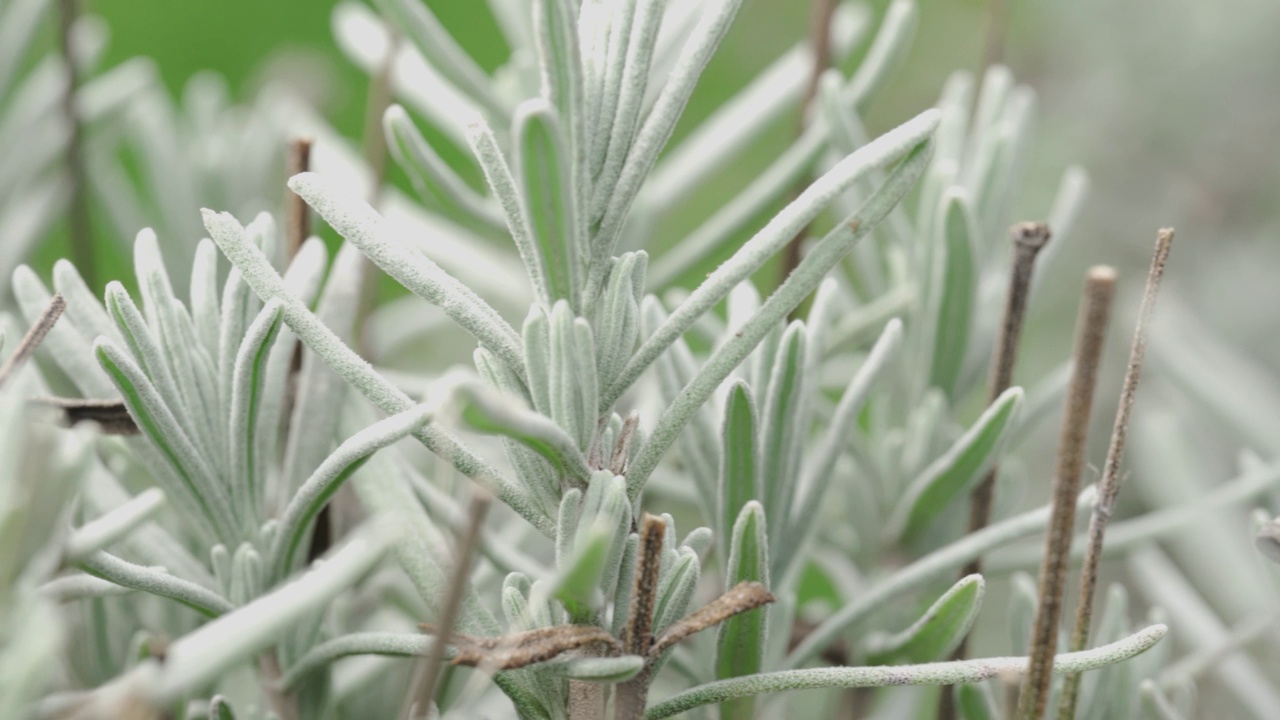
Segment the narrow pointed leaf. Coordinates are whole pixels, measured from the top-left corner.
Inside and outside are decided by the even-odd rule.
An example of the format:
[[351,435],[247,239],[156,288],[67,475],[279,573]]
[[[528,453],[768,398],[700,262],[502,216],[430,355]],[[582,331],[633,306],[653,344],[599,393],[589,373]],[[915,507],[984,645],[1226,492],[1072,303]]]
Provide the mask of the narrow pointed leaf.
[[[803,444],[807,439],[807,402],[805,382],[806,354],[806,330],[803,322],[795,322],[787,328],[776,353],[762,419],[761,448],[761,477],[764,490],[764,505],[766,513],[775,527],[784,528],[790,516],[799,480]],[[777,552],[779,539],[775,537],[771,549],[772,562],[778,562]],[[772,569],[776,577],[780,570],[776,565]]]
[[606,683],[619,683],[633,678],[644,668],[645,658],[633,655],[617,657],[585,657],[558,659],[532,666],[531,670],[573,680]]
[[[648,720],[662,720],[701,706],[738,698],[785,691],[824,688],[881,687],[905,685],[946,685],[975,682],[1025,672],[1028,657],[991,658],[912,665],[873,667],[833,667],[778,671],[722,680],[686,690],[649,707],[643,716]],[[1131,635],[1119,642],[1085,651],[1059,654],[1054,658],[1053,673],[1060,674],[1085,671],[1128,660],[1150,649],[1168,633],[1166,625],[1153,625]]]
[[344,441],[303,484],[293,496],[280,519],[271,553],[272,573],[277,580],[284,577],[295,568],[299,550],[311,524],[331,497],[373,453],[409,435],[433,419],[431,410],[423,406],[418,406],[380,421]]
[[416,295],[439,307],[455,322],[522,376],[525,372],[518,334],[502,316],[473,291],[421,253],[402,243],[394,242],[386,219],[366,202],[345,192],[335,181],[315,173],[302,173],[288,180],[289,187],[300,196],[344,238],[361,249],[370,260]]
[[721,461],[719,490],[716,495],[719,502],[717,536],[720,540],[722,562],[729,560],[725,555],[729,550],[723,539],[733,537],[733,530],[745,505],[752,500],[763,501],[763,487],[761,483],[757,419],[754,400],[750,387],[744,382],[738,381],[731,386],[726,403],[722,434],[723,449]]
[[94,349],[98,362],[121,393],[128,410],[140,430],[160,453],[172,473],[158,476],[157,481],[173,477],[177,483],[163,488],[176,505],[184,510],[187,520],[213,537],[224,537],[234,532],[231,503],[224,487],[215,479],[212,471],[200,456],[159,394],[141,369],[122,351],[105,339],[100,339]]
[[238,353],[234,369],[228,431],[231,451],[229,467],[234,469],[231,481],[233,498],[246,521],[257,522],[263,494],[262,479],[258,477],[260,462],[255,456],[260,433],[272,432],[272,428],[259,426],[259,416],[262,409],[267,360],[282,325],[281,302],[274,299],[265,307],[250,326]]
[[351,586],[378,564],[388,547],[391,536],[366,534],[349,542],[319,567],[291,583],[184,636],[170,647],[160,673],[148,687],[149,694],[157,704],[168,705],[205,687],[224,672],[274,644],[282,633],[308,615],[324,607],[341,591]]
[[573,163],[562,126],[553,108],[543,101],[529,101],[522,105],[514,123],[517,150],[516,177],[520,179],[524,202],[542,276],[546,279],[551,301],[568,300],[576,315],[581,312],[580,281],[581,270],[579,250],[584,246],[579,237],[578,204],[572,183]]
[[577,535],[574,551],[561,568],[552,585],[552,595],[564,605],[573,624],[587,624],[603,600],[599,586],[614,535],[613,530],[603,523],[593,524],[589,531]]
[[[752,675],[761,671],[767,638],[768,606],[737,615],[723,622],[718,629],[715,666],[717,679],[723,679]],[[743,507],[733,527],[730,555],[725,583],[726,587],[735,587],[738,583],[752,581],[768,586],[769,578],[768,541],[764,509],[758,502],[750,501]],[[721,718],[728,720],[749,719],[754,717],[754,697],[742,697],[728,700],[720,705]]]
[[520,442],[551,462],[561,471],[577,482],[585,482],[590,474],[585,458],[578,450],[575,441],[550,419],[522,407],[513,399],[502,396],[476,383],[463,383],[454,390],[462,422],[475,431],[506,436]]
[[[858,211],[830,232],[807,254],[797,267],[732,339],[717,349],[695,377],[688,383],[667,409],[629,469],[628,478],[631,495],[636,498],[661,457],[675,441],[685,426],[725,379],[785,317],[816,289],[828,272],[899,203],[923,172],[932,153],[932,142],[930,138],[918,144]],[[637,356],[644,352],[643,345]]]
[[950,449],[930,465],[912,482],[888,523],[889,535],[907,544],[917,539],[952,502],[964,496],[998,458],[1013,427],[1023,400],[1022,388],[1011,388],[996,399],[967,432],[953,444]]
[[941,233],[944,259],[941,288],[933,314],[936,319],[936,332],[933,343],[933,359],[930,383],[954,397],[957,382],[964,364],[972,322],[971,316],[976,286],[973,246],[974,228],[972,212],[965,197],[959,194],[949,194],[944,199],[941,211],[943,217],[938,224]]
[[626,253],[614,260],[600,306],[595,327],[597,334],[597,368],[601,388],[607,388],[633,352],[639,335],[640,323],[640,302],[644,293],[648,256],[644,251],[632,253]]
[[461,214],[495,227],[502,227],[504,219],[494,204],[471,188],[435,151],[419,131],[403,107],[392,104],[383,115],[383,127],[388,143],[388,148],[399,164],[405,170],[418,193],[437,208],[451,214]]
[[954,650],[969,631],[981,607],[984,591],[984,582],[981,575],[968,575],[959,581],[930,607],[922,617],[902,632],[873,639],[869,644],[867,663],[873,665],[932,662],[944,657]]

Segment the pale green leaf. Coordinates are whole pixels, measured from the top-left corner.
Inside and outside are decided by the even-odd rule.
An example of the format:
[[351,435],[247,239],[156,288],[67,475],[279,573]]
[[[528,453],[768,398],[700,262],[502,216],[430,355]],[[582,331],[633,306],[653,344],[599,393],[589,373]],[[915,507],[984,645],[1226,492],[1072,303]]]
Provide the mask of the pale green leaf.
[[888,522],[887,535],[908,544],[918,539],[939,515],[958,499],[964,497],[998,458],[1013,427],[1023,399],[1022,388],[1010,388],[994,401],[967,432],[954,443],[949,450],[927,467],[910,485]]
[[981,607],[985,588],[982,576],[974,574],[961,579],[931,606],[920,619],[904,630],[894,635],[873,637],[869,642],[867,661],[871,665],[932,662],[944,657],[954,650],[968,633]]

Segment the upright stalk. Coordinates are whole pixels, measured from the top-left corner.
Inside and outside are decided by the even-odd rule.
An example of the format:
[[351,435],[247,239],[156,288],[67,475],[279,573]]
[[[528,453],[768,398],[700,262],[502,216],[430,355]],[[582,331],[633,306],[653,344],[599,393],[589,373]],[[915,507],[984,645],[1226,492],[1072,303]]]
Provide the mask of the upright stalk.
[[1032,628],[1028,670],[1023,679],[1016,718],[1020,720],[1036,720],[1043,717],[1047,703],[1057,642],[1059,622],[1067,575],[1075,507],[1081,472],[1084,466],[1089,422],[1101,354],[1109,321],[1116,274],[1112,268],[1098,265],[1088,271],[1076,329],[1072,375],[1068,389],[1066,411],[1058,455],[1058,465],[1052,488],[1052,507],[1043,560],[1038,583],[1039,593],[1036,612]]
[[[1011,387],[1036,259],[1051,237],[1050,227],[1042,223],[1018,223],[1009,230],[1013,246],[1013,260],[1007,296],[990,372],[988,402],[993,402]],[[968,531],[972,533],[989,525],[992,507],[994,487],[998,472],[998,464],[993,466],[972,493]],[[962,570],[962,576],[981,573],[981,559],[977,558]]]
[[[1009,232],[1013,247],[1012,266],[1000,330],[992,357],[989,382],[988,405],[1011,387],[1037,256],[1051,238],[1050,228],[1044,223],[1023,222],[1012,226]],[[993,503],[995,483],[1000,466],[994,463],[971,494],[968,534],[976,532],[989,525]],[[953,720],[957,713],[952,692],[945,688],[939,695],[938,720]],[[976,557],[961,570],[960,577],[982,573],[982,557]],[[952,654],[953,661],[967,657],[968,641],[967,635]]]
[[[1113,428],[1111,439],[1100,483],[1099,494],[1090,519],[1084,562],[1081,575],[1080,592],[1069,649],[1075,651],[1084,649],[1088,640],[1105,532],[1114,509],[1121,483],[1120,467],[1124,455],[1132,410],[1140,380],[1145,354],[1150,321],[1154,311],[1174,235],[1172,228],[1159,231],[1140,310]],[[1058,720],[1074,719],[1080,679],[1078,673],[1065,677]]]
[[[311,212],[309,207],[299,195],[291,190],[286,191],[287,258],[291,260],[311,233]],[[313,142],[310,138],[295,138],[289,145],[286,172],[288,178],[310,171],[310,158]]]

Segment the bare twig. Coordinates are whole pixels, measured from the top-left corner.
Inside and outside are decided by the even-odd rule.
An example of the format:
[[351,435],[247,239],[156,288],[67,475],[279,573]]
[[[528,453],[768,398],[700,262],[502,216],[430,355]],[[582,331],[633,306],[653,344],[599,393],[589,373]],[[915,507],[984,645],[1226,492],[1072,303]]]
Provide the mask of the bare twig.
[[14,352],[0,368],[0,387],[4,386],[13,374],[17,372],[31,357],[62,314],[66,306],[66,301],[59,292],[53,296],[45,309],[30,328]]
[[649,658],[654,659],[685,638],[721,623],[736,615],[753,610],[775,601],[775,597],[762,583],[745,581],[738,584],[702,608],[667,628],[650,649]]
[[448,589],[439,618],[439,632],[423,664],[423,669],[412,686],[400,717],[410,720],[427,717],[435,694],[436,683],[444,663],[447,642],[443,639],[450,636],[459,614],[471,571],[472,559],[478,546],[485,516],[492,499],[487,492],[477,489],[472,496],[469,511],[469,522],[466,532],[458,543],[456,560]]
[[[1116,502],[1122,479],[1120,469],[1126,447],[1129,424],[1144,361],[1149,325],[1158,298],[1160,285],[1171,248],[1174,235],[1173,229],[1161,229],[1158,235],[1134,335],[1109,447],[1100,483],[1099,493],[1091,516],[1074,626],[1070,641],[1070,651],[1083,650],[1088,640],[1105,532]],[[1059,712],[1060,720],[1074,719],[1080,676],[1073,673],[1065,678]]]
[[625,419],[618,437],[609,465],[609,470],[616,475],[625,475],[630,454],[631,444],[635,431],[639,424],[639,413],[633,410]]
[[[286,192],[287,242],[287,256],[290,260],[295,256],[305,241],[311,235],[311,219],[310,208],[302,198],[290,189]],[[295,138],[289,145],[286,173],[289,178],[310,170],[310,159],[313,142],[310,138]]]
[[1099,265],[1088,271],[1076,328],[1072,375],[1067,395],[1066,410],[1059,449],[1058,465],[1053,484],[1050,523],[1046,535],[1045,553],[1039,577],[1039,595],[1032,630],[1028,671],[1022,682],[1017,715],[1018,720],[1036,720],[1043,717],[1047,703],[1067,574],[1075,508],[1081,473],[1084,466],[1089,420],[1100,360],[1109,320],[1116,275],[1113,269]]
[[109,435],[138,435],[140,430],[122,401],[114,400],[87,400],[75,398],[42,397],[32,399],[32,404],[53,408],[62,413],[62,419],[69,426],[88,421],[99,423],[101,433]]
[[[992,402],[1011,387],[1028,301],[1030,287],[1037,255],[1049,241],[1051,234],[1049,227],[1042,223],[1018,223],[1009,230],[1013,245],[1013,263],[1002,321],[991,365],[988,397]],[[985,528],[990,521],[994,488],[999,466],[993,466],[972,493],[968,533]],[[976,559],[962,570],[962,576],[981,573],[981,559]]]
[[[1051,238],[1050,228],[1044,223],[1023,222],[1013,225],[1009,231],[1013,246],[1012,266],[1000,330],[992,357],[988,393],[989,402],[993,402],[1012,385],[1022,329],[1026,314],[1030,288],[1037,256]],[[1000,466],[994,463],[971,494],[968,534],[975,532],[989,525],[993,503],[995,484]],[[939,694],[938,720],[952,720],[957,716],[953,692],[945,691]],[[975,558],[961,570],[960,577],[982,573],[982,558]],[[952,653],[952,660],[962,660],[967,656],[968,640],[967,635]]]
[[[644,513],[639,530],[639,542],[629,612],[622,640],[624,653],[646,657],[652,645],[652,624],[658,587],[662,552],[666,527],[662,518]],[[616,720],[640,720],[644,713],[649,683],[649,670],[647,668],[632,679],[617,686]]]
[[[838,3],[834,0],[813,0],[810,28],[809,44],[812,51],[813,62],[800,109],[797,135],[803,133],[812,107],[817,97],[821,82],[821,77],[831,64],[831,26]],[[807,226],[799,232],[785,248],[778,283],[786,279],[798,265],[801,259],[801,244],[808,230]],[[798,196],[804,189],[803,184],[792,194]]]
[[477,638],[478,642],[469,643],[462,639],[467,636],[454,635],[451,640],[459,649],[452,664],[486,668],[495,671],[516,669],[550,660],[565,652],[595,645],[603,645],[613,650],[619,649],[618,641],[607,631],[599,627],[586,625],[561,625],[495,638]]
[[[286,262],[292,262],[311,233],[311,210],[305,201],[291,189],[286,189]],[[283,432],[286,437],[292,430],[293,412],[297,401],[298,381],[306,348],[296,339],[287,376],[282,416]],[[332,546],[334,535],[332,503],[325,503],[314,523],[307,553],[308,564],[326,553]],[[313,139],[306,137],[298,137],[289,142],[286,160],[286,178],[310,171],[310,161]],[[339,497],[346,496],[351,490],[345,487],[346,493],[340,492]]]
[[87,173],[84,151],[84,130],[77,97],[81,82],[74,39],[74,28],[80,11],[79,0],[58,0],[59,39],[64,62],[65,82],[61,104],[68,131],[65,160],[69,178],[69,195],[68,218],[72,258],[87,284],[96,288],[96,265],[87,184]]

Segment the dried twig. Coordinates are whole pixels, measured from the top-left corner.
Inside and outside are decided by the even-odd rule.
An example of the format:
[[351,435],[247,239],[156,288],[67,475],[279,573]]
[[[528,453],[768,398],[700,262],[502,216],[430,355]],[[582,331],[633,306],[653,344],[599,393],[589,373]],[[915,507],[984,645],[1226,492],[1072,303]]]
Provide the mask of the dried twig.
[[423,664],[423,670],[412,685],[400,717],[412,720],[427,717],[435,691],[436,682],[443,665],[447,643],[440,638],[449,636],[457,619],[470,575],[472,559],[477,548],[485,517],[492,499],[488,493],[478,489],[473,494],[469,510],[469,522],[466,532],[459,541],[454,568],[440,615],[439,625],[440,631]]
[[687,637],[719,624],[736,615],[756,609],[772,602],[776,599],[762,583],[745,581],[738,584],[699,610],[668,627],[652,646],[648,654],[651,659],[656,658],[668,649]]
[[1075,507],[1081,472],[1084,466],[1088,426],[1100,359],[1108,325],[1116,275],[1113,269],[1099,265],[1088,272],[1076,329],[1072,375],[1067,395],[1066,411],[1059,449],[1058,464],[1052,488],[1052,507],[1043,560],[1039,578],[1039,594],[1031,638],[1029,667],[1021,686],[1017,717],[1021,720],[1034,720],[1043,717],[1048,698],[1067,574]]
[[[1022,329],[1026,314],[1036,258],[1051,238],[1050,228],[1044,223],[1023,222],[1013,225],[1009,231],[1013,246],[1012,267],[1000,329],[991,363],[988,393],[989,403],[994,401],[1012,385]],[[968,534],[975,532],[989,525],[993,503],[995,484],[1000,466],[994,463],[971,494]],[[953,692],[943,691],[939,697],[938,720],[951,720],[956,717]],[[982,558],[975,558],[961,570],[960,577],[982,573]],[[962,660],[967,656],[968,640],[967,635],[952,653],[952,660]]]
[[66,306],[66,301],[59,292],[53,296],[45,309],[30,328],[14,352],[0,368],[0,387],[4,386],[13,374],[17,372],[31,357],[62,314]]
[[[285,201],[286,231],[286,262],[292,262],[311,233],[311,209],[297,193],[287,189]],[[302,367],[305,348],[303,344],[295,341],[286,383],[282,416],[282,432],[287,436],[291,431],[293,412],[297,401],[298,381]],[[314,523],[307,553],[307,564],[324,555],[331,548],[335,534],[333,524],[333,502],[324,505]],[[288,146],[286,162],[286,178],[310,171],[310,160],[313,143],[312,138],[300,137],[291,141]],[[340,491],[340,496],[346,496],[352,491],[345,487],[346,492]]]
[[[1120,469],[1126,447],[1129,424],[1144,361],[1149,326],[1155,307],[1174,235],[1172,228],[1159,231],[1140,310],[1113,428],[1111,439],[1100,482],[1099,493],[1091,516],[1074,626],[1069,649],[1073,651],[1085,649],[1089,634],[1105,532],[1116,502],[1122,479]],[[1071,720],[1074,716],[1080,676],[1075,674],[1065,677],[1059,713],[1060,720]]]
[[[624,653],[646,657],[652,645],[652,624],[658,587],[661,561],[665,530],[665,523],[661,518],[645,513],[641,521],[636,566],[632,588],[630,609],[622,640]],[[616,720],[638,720],[643,717],[650,677],[647,668],[633,678],[617,687]]]
[[635,435],[635,431],[639,424],[639,414],[635,410],[627,415],[624,421],[613,452],[608,469],[616,475],[625,475],[630,454],[631,442]]
[[80,12],[79,0],[58,0],[58,20],[59,40],[64,61],[65,82],[61,101],[63,114],[69,130],[65,152],[65,161],[69,178],[68,218],[72,258],[87,284],[95,288],[96,264],[87,183],[87,172],[84,149],[84,129],[77,101],[81,80],[74,40],[74,28]]
[[609,632],[599,627],[586,625],[562,625],[494,638],[475,638],[478,642],[470,643],[464,640],[465,636],[453,635],[452,640],[458,651],[452,662],[456,665],[480,667],[497,671],[515,669],[550,660],[565,652],[595,645],[604,645],[615,651],[620,650],[620,645]]
[[32,404],[53,408],[62,413],[63,421],[69,426],[88,421],[99,423],[101,433],[109,435],[138,435],[140,430],[122,401],[114,400],[88,400],[73,398],[41,397],[31,399]]
[[[286,192],[287,244],[287,256],[290,260],[295,256],[305,241],[311,235],[311,219],[310,208],[302,198],[290,189]],[[295,138],[289,145],[286,171],[288,178],[308,171],[310,167],[310,159],[313,142],[310,138]]]
[[[1014,245],[1012,269],[1000,331],[992,360],[989,384],[989,401],[993,401],[1011,387],[1027,306],[1036,257],[1052,236],[1049,227],[1042,223],[1018,223],[1009,230]],[[990,520],[994,488],[999,466],[993,466],[972,493],[968,533],[985,528]],[[961,577],[981,572],[981,559],[976,559],[963,569]]]

